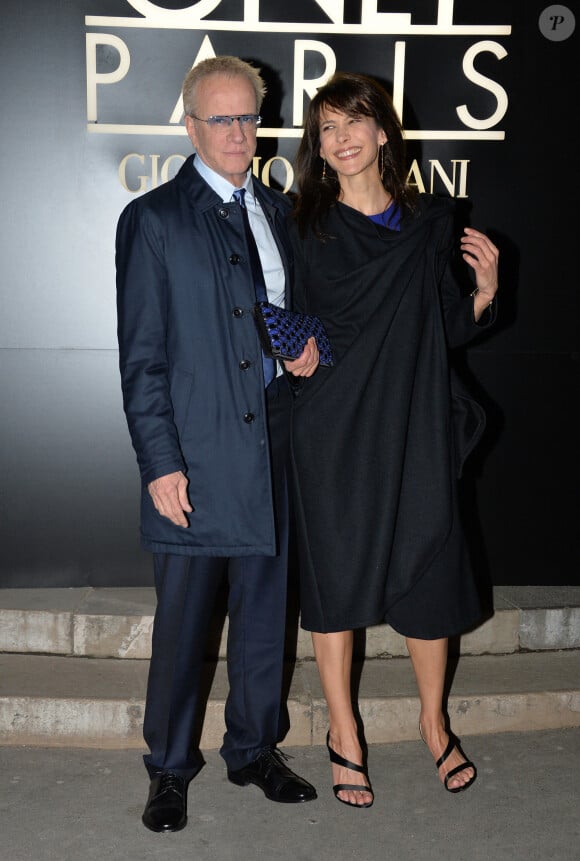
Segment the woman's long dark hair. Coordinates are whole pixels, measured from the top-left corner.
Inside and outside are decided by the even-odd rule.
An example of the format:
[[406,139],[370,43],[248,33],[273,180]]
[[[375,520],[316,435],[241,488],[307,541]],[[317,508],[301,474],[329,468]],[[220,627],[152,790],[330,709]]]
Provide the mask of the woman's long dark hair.
[[310,103],[305,121],[303,137],[299,146],[295,162],[295,173],[298,191],[294,204],[294,214],[301,236],[305,235],[307,229],[310,225],[317,236],[322,239],[321,230],[325,215],[338,198],[340,187],[336,173],[327,164],[325,178],[323,178],[323,161],[319,154],[320,146],[319,124],[321,111],[326,107],[351,116],[365,116],[373,118],[379,127],[385,131],[388,139],[383,146],[384,171],[382,183],[401,209],[412,209],[415,193],[406,181],[405,148],[402,127],[389,94],[377,81],[365,75],[338,72],[320,89]]

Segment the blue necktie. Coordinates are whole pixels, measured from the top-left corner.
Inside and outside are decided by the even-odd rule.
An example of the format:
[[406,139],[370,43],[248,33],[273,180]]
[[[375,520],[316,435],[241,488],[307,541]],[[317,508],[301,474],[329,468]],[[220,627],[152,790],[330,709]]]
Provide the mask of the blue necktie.
[[[240,205],[248,249],[249,259],[255,288],[255,292],[257,301],[268,301],[267,292],[263,271],[260,260],[258,249],[249,222],[248,212],[245,203],[245,187],[234,191],[233,195]],[[276,377],[275,360],[267,357],[262,352],[262,359],[265,387]]]

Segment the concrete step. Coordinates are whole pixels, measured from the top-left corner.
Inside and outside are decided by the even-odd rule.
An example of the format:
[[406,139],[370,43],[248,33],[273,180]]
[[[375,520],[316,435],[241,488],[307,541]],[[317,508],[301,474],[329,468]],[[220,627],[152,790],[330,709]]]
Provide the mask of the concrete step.
[[[118,748],[143,746],[141,733],[155,599],[154,590],[145,588],[81,589],[0,589],[0,744]],[[500,587],[494,590],[494,611],[482,625],[453,644],[448,709],[455,732],[462,735],[580,726],[580,588]],[[385,624],[357,633],[355,677],[358,682],[358,702],[369,744],[415,739],[419,702],[404,639]],[[287,642],[289,705],[292,727],[286,742],[290,745],[323,745],[328,717],[312,652],[310,635],[299,629],[297,613],[289,626]],[[207,750],[220,746],[224,730],[223,711],[228,688],[224,663],[227,620],[218,615],[207,667],[207,707],[201,730],[201,746]]]
[[[0,653],[29,653],[98,658],[145,659],[150,657],[151,635],[156,594],[152,588],[86,588],[65,589],[0,589]],[[580,648],[580,587],[495,587],[493,596],[494,612],[481,626],[461,638],[460,649],[462,655],[495,654]],[[361,648],[367,658],[407,655],[404,639],[386,624],[367,629]],[[288,656],[300,660],[313,658],[310,634],[299,628],[297,614],[289,626],[287,648]],[[214,656],[224,658],[227,633],[227,616],[217,613],[212,639]]]
[[[93,659],[61,656],[0,654],[0,745],[32,745],[50,747],[143,748],[142,727],[148,661],[140,660]],[[555,652],[516,653],[508,655],[462,656],[449,663],[454,672],[448,704],[451,725],[459,736],[580,726],[580,649]],[[416,739],[419,707],[413,672],[408,658],[372,658],[355,664],[359,707],[368,743],[396,742]],[[290,679],[288,702],[292,727],[284,744],[298,746],[323,745],[327,726],[327,713],[314,661],[304,660],[288,663]],[[207,706],[201,734],[201,749],[214,749],[220,747],[224,730],[223,709],[228,687],[223,660],[207,663]]]

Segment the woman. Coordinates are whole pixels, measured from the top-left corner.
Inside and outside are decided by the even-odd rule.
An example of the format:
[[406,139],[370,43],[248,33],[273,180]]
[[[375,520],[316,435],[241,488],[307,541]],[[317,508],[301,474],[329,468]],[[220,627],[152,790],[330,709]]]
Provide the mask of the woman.
[[386,622],[405,636],[421,697],[420,729],[447,790],[458,793],[472,784],[477,773],[447,729],[442,706],[448,639],[480,621],[481,611],[459,524],[456,483],[465,458],[483,431],[484,414],[449,370],[448,349],[470,340],[494,319],[498,251],[485,235],[467,227],[460,242],[464,260],[473,268],[476,286],[471,296],[464,296],[451,273],[453,200],[417,194],[406,184],[402,129],[388,94],[374,80],[362,75],[338,73],[311,100],[296,164],[298,191],[294,212],[293,239],[297,265],[296,308],[323,318],[335,353],[335,366],[320,369],[304,385],[294,403],[293,448],[301,561],[302,626],[310,631],[329,713],[328,749],[332,763],[334,793],[339,801],[357,807],[370,807],[374,797],[362,760],[350,690],[353,629]]

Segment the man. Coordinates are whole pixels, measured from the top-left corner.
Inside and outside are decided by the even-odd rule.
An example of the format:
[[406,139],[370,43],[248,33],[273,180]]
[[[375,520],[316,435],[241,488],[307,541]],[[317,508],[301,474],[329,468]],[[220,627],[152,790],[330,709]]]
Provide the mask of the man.
[[[191,745],[199,705],[201,668],[213,606],[221,581],[227,575],[229,626],[227,659],[230,690],[225,709],[226,732],[221,750],[230,782],[240,785],[257,784],[273,802],[302,802],[316,798],[315,788],[291,771],[275,745],[288,731],[287,710],[281,701],[287,578],[288,515],[286,469],[291,392],[283,372],[268,383],[274,363],[263,360],[251,312],[260,278],[270,301],[288,304],[292,262],[284,224],[290,204],[282,194],[269,189],[250,174],[265,83],[255,68],[235,57],[218,57],[200,62],[186,77],[182,88],[186,131],[197,153],[186,161],[175,179],[129,203],[119,219],[116,243],[119,348],[124,407],[142,478],[141,534],[143,547],[153,553],[157,600],[144,722],[150,790],[142,821],[153,831],[177,831],[187,824],[187,786],[203,765],[200,752]],[[296,376],[310,376],[317,367],[318,354],[312,338],[299,358],[285,367]]]

